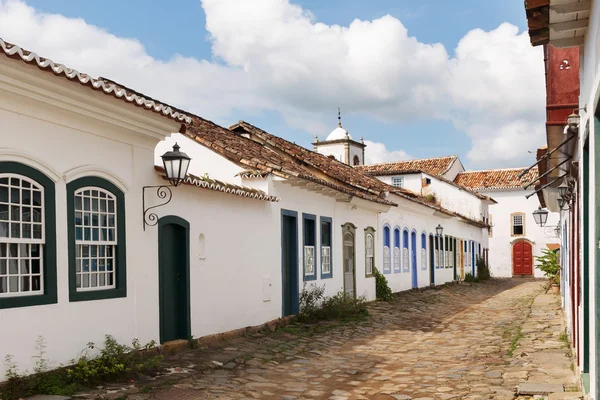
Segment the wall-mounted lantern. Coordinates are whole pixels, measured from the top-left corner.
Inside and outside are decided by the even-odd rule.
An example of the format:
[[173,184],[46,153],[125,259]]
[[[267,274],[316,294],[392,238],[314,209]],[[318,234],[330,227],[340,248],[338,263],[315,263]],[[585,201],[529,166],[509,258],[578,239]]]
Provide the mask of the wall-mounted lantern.
[[443,228],[439,223],[438,226],[434,229],[436,229],[436,235],[439,237],[441,237],[443,232]]
[[548,216],[548,211],[544,209],[541,208],[541,205],[537,210],[533,212],[533,216],[536,223],[537,224],[541,227],[542,227],[546,224]]
[[[165,172],[170,185],[148,186],[144,186],[142,195],[143,207],[143,225],[144,231],[147,224],[153,226],[157,224],[158,220],[158,216],[149,210],[166,205],[172,200],[172,192],[170,188],[179,186],[186,178],[191,159],[188,155],[180,151],[180,148],[176,142],[172,151],[168,151],[161,156]],[[152,189],[157,188],[156,194],[158,198],[165,201],[157,205],[146,208],[145,199],[145,193],[147,189]]]

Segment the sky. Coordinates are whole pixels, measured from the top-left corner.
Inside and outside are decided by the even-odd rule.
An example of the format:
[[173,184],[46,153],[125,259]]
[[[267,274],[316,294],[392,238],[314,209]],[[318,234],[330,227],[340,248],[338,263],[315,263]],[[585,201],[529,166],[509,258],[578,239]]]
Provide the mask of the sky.
[[522,0],[342,0],[174,0],[167,2],[100,0],[0,0],[0,38],[91,75],[107,77],[158,99],[226,126],[242,119],[310,149],[315,136],[323,140],[337,125],[337,107],[341,108],[343,125],[355,139],[364,137],[367,163],[458,154],[468,169],[498,168],[524,166],[534,163],[534,150],[544,144],[545,93],[542,49],[530,47]]

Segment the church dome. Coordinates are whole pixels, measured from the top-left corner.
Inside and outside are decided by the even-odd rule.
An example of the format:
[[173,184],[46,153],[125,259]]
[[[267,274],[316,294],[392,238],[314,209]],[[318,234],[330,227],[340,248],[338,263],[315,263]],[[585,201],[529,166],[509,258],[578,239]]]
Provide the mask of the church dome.
[[327,141],[343,139],[349,138],[352,139],[352,138],[345,129],[340,126],[338,126],[328,135],[326,139]]

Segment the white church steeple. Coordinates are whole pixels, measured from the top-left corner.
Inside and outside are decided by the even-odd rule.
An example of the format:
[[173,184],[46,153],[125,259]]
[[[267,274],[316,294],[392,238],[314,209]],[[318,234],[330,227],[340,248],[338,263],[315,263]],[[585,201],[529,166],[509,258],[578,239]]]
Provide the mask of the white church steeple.
[[315,136],[314,151],[334,158],[349,165],[364,165],[364,150],[366,146],[362,138],[360,142],[354,141],[347,130],[342,127],[340,109],[338,106],[338,125],[327,137],[324,141],[319,141],[317,136]]

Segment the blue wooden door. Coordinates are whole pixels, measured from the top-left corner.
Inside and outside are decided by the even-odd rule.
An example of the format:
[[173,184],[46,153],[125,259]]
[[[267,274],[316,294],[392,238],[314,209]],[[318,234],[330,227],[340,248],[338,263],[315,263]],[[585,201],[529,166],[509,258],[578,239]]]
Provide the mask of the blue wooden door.
[[475,243],[473,242],[471,242],[471,253],[472,271],[472,275],[475,276],[476,276],[475,270],[476,272],[475,257]]
[[282,238],[282,311],[283,316],[297,314],[299,310],[299,282],[298,259],[298,231],[297,212],[282,210],[281,230]]
[[416,232],[412,232],[411,235],[411,255],[412,277],[412,288],[417,288],[418,286],[417,267],[416,255],[417,251],[417,245]]

